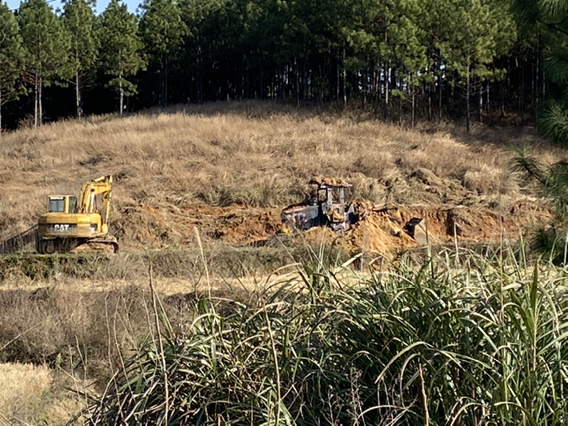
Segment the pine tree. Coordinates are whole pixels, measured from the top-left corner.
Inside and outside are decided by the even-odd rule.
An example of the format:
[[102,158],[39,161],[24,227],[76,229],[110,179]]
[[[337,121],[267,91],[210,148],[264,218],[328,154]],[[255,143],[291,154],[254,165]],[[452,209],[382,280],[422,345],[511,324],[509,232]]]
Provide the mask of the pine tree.
[[[354,1],[352,6],[353,14],[352,28],[344,28],[348,44],[352,49],[353,56],[346,63],[356,72],[364,75],[371,64],[373,68],[382,66],[385,74],[384,81],[384,116],[388,117],[389,99],[391,94],[395,94],[400,98],[401,106],[404,95],[409,95],[412,106],[412,126],[415,121],[415,97],[419,83],[429,74],[423,72],[426,62],[426,51],[422,43],[423,38],[421,25],[423,18],[422,2],[418,0],[398,0],[388,3],[371,0]],[[398,81],[408,89],[406,93],[394,87],[390,87],[391,81]],[[366,87],[369,79],[365,78],[363,86],[363,109],[366,102]]]
[[531,242],[532,248],[540,252],[548,254],[553,261],[566,265],[568,260],[567,242],[568,214],[568,162],[562,160],[548,165],[541,163],[538,159],[531,155],[529,146],[518,149],[512,163],[512,170],[521,174],[526,184],[534,184],[542,199],[550,205],[554,215],[547,225],[538,229]]
[[95,16],[92,7],[91,0],[69,0],[64,4],[63,21],[65,26],[71,37],[71,41],[70,64],[73,75],[73,85],[75,86],[76,102],[76,111],[77,117],[81,118],[82,114],[82,99],[81,92],[85,85],[86,76],[93,71],[98,49],[98,43],[94,27]]
[[195,85],[195,100],[199,102],[203,101],[204,97],[204,75],[204,64],[206,61],[206,52],[211,56],[216,53],[216,45],[221,46],[227,41],[219,36],[219,28],[214,26],[216,16],[226,9],[226,3],[231,0],[180,0],[180,7],[184,24],[187,29],[184,44],[184,48],[182,54],[187,69],[192,71]]
[[16,80],[20,77],[23,64],[23,57],[22,40],[20,35],[17,21],[14,15],[7,5],[0,3],[0,134],[2,130],[2,106],[9,101],[15,98],[18,94],[16,86]]
[[65,74],[70,43],[70,38],[59,19],[45,0],[27,0],[21,4],[18,17],[26,55],[26,72],[33,81],[35,106],[34,107],[34,127],[41,125],[43,113],[42,108],[42,97],[43,87],[51,85],[59,78]]
[[161,84],[161,103],[164,108],[168,102],[168,67],[173,55],[177,53],[186,30],[186,28],[181,18],[181,12],[177,4],[174,0],[145,0],[142,7],[144,11],[140,24],[142,36],[148,51],[159,64],[160,68]]
[[514,10],[524,30],[539,33],[545,45],[544,49],[545,73],[550,90],[547,90],[548,98],[543,106],[543,110],[540,116],[540,130],[544,136],[556,143],[568,148],[568,8],[565,0],[542,0],[537,2],[533,0],[515,0],[514,5]]
[[[452,0],[435,3],[440,8],[440,15],[446,17],[444,25],[436,46],[440,51],[448,70],[457,73],[457,83],[462,85],[466,99],[466,128],[469,133],[471,122],[470,100],[474,83],[499,75],[500,71],[493,69],[489,66],[498,54],[503,54],[512,43],[516,35],[513,28],[507,20],[508,16],[504,15],[497,19],[498,7],[497,2],[490,0]],[[507,28],[506,36],[502,28]]]
[[101,15],[99,40],[101,46],[100,51],[101,65],[104,72],[108,75],[114,77],[108,84],[119,93],[119,110],[121,116],[124,108],[124,98],[136,93],[136,85],[126,79],[141,70],[145,68],[146,63],[143,54],[143,44],[138,33],[138,24],[136,16],[128,12],[126,4],[119,4],[118,0],[111,0],[105,11]]

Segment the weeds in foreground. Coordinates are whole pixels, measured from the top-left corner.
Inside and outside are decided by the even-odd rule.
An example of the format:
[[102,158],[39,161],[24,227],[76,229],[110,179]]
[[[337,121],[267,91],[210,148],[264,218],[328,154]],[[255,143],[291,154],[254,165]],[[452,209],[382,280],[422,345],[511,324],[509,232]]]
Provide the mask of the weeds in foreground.
[[306,291],[298,293],[285,284],[253,306],[204,296],[194,302],[195,319],[180,332],[174,332],[158,301],[155,312],[161,334],[154,334],[110,381],[105,392],[83,413],[91,424],[240,424],[317,425],[330,424],[373,425],[402,424],[565,424],[567,420],[568,304],[567,271],[538,265],[529,267],[514,256],[495,261],[473,255],[459,263],[450,255],[417,269],[411,262],[402,262],[396,272],[377,272],[346,284],[338,268],[304,265],[301,274]]

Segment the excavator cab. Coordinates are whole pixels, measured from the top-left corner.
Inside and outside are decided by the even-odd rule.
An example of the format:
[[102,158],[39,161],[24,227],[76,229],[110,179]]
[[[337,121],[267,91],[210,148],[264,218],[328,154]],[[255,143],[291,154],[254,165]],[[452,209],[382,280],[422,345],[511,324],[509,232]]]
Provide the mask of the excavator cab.
[[48,196],[48,213],[77,213],[77,196],[64,195],[66,196]]

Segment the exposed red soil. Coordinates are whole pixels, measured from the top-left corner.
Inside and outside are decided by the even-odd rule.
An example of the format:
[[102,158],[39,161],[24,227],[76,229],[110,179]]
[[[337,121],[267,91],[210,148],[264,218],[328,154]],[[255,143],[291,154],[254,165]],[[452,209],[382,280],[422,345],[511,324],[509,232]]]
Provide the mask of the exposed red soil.
[[344,245],[351,250],[363,249],[380,253],[414,247],[421,245],[407,234],[403,229],[403,225],[413,218],[420,218],[422,230],[428,235],[428,242],[435,244],[447,244],[455,241],[462,243],[498,242],[503,238],[515,241],[531,227],[547,223],[552,217],[551,213],[534,201],[526,200],[519,202],[515,202],[499,211],[483,207],[449,206],[407,206],[395,208],[376,209],[369,213],[363,220],[356,224],[350,232],[346,233]]
[[238,205],[227,207],[219,207],[204,205],[196,205],[182,208],[144,206],[128,207],[123,210],[121,217],[115,220],[115,226],[123,238],[129,242],[136,242],[163,248],[170,245],[181,245],[194,244],[196,240],[196,229],[202,240],[218,240],[233,245],[241,245],[263,240],[279,232],[280,228],[280,209],[271,209],[249,208]]
[[[403,230],[404,224],[414,217],[423,219],[420,226],[427,232],[429,242],[443,244],[455,241],[469,243],[498,241],[503,237],[510,239],[518,239],[522,233],[532,226],[546,223],[552,214],[536,201],[527,199],[496,208],[481,206],[427,206],[423,205],[390,207],[375,206],[367,200],[360,200],[355,203],[363,219],[343,234],[335,233],[327,228],[318,228],[302,233],[302,237],[309,243],[333,243],[353,252],[363,249],[381,253],[394,250],[416,247],[420,245]],[[204,243],[224,243],[235,246],[257,243],[269,239],[281,231],[280,208],[251,208],[240,205],[222,207],[195,205],[182,208],[139,205],[122,208],[120,216],[114,219],[115,232],[126,245],[143,246],[147,248],[163,248],[175,246],[193,246],[196,242],[196,230]]]

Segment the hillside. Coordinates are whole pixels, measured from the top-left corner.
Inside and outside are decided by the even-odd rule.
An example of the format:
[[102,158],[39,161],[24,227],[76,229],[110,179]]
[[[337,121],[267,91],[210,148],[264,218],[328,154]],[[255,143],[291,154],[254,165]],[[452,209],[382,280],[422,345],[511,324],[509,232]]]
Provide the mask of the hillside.
[[[308,181],[314,174],[341,177],[354,184],[354,195],[366,198],[378,205],[420,206],[422,214],[434,217],[440,209],[459,205],[468,207],[467,214],[477,220],[476,227],[483,226],[483,217],[494,212],[507,216],[520,213],[519,220],[512,216],[512,222],[524,226],[531,222],[536,208],[530,190],[521,188],[509,169],[510,147],[530,143],[543,162],[558,160],[564,153],[540,141],[533,130],[476,128],[468,135],[450,124],[409,130],[354,116],[295,109],[273,103],[248,102],[185,106],[133,115],[120,119],[114,116],[91,117],[82,121],[71,120],[3,135],[0,146],[0,240],[29,228],[45,208],[46,195],[54,193],[78,193],[84,181],[103,174],[113,174],[116,180],[112,218],[113,228],[125,250],[191,246],[194,241],[196,225],[206,242],[240,245],[267,238],[278,231],[280,209],[286,205],[303,200]],[[484,237],[499,232],[497,222],[493,219],[481,233]]]
[[[298,382],[289,381],[289,357],[279,352],[291,329],[295,348],[306,342],[314,349],[315,325],[339,331],[338,323],[353,324],[352,312],[362,312],[357,328],[345,327],[349,339],[361,336],[361,346],[353,339],[356,354],[367,353],[369,347],[380,348],[371,364],[379,370],[358,379],[374,401],[378,371],[408,350],[423,345],[460,348],[469,359],[494,352],[493,342],[479,345],[499,330],[507,330],[505,345],[523,350],[516,325],[518,301],[534,300],[526,294],[535,276],[524,254],[518,262],[510,246],[496,269],[491,249],[479,255],[463,246],[469,243],[515,239],[531,225],[546,219],[548,213],[530,188],[523,188],[509,169],[510,145],[532,144],[541,161],[553,162],[565,154],[540,140],[532,129],[494,129],[476,126],[469,136],[450,124],[407,130],[355,115],[299,110],[275,104],[246,102],[183,107],[125,117],[101,116],[78,121],[72,120],[2,135],[0,143],[0,240],[30,228],[44,210],[47,194],[78,193],[84,182],[102,174],[114,174],[116,181],[113,197],[112,230],[120,239],[121,253],[115,256],[0,256],[0,381],[19,383],[0,392],[0,411],[9,422],[64,425],[88,405],[80,391],[106,400],[95,407],[113,408],[122,395],[103,393],[112,377],[123,378],[124,362],[146,352],[141,342],[160,334],[156,294],[178,338],[170,341],[185,342],[200,326],[196,314],[205,307],[204,318],[220,318],[210,324],[227,324],[235,341],[220,340],[213,346],[230,352],[215,359],[215,365],[230,367],[231,377],[247,376],[249,369],[272,380],[274,371],[256,368],[258,362],[267,367],[266,354],[273,353],[282,374],[283,393],[309,385],[313,370],[311,360],[307,376],[298,373]],[[308,245],[274,246],[272,236],[279,232],[282,207],[302,200],[313,175],[337,176],[354,184],[354,197],[372,212],[343,237],[327,229],[310,230],[303,234],[307,242],[340,242],[345,251],[315,250]],[[412,251],[406,263],[393,261],[393,268],[370,271],[377,254],[416,248],[418,244],[404,233],[392,232],[395,213],[405,221],[412,217],[423,217],[436,243],[460,243],[459,251],[434,250],[432,269],[437,275],[423,274],[423,250]],[[534,306],[521,308],[555,317],[535,320],[543,337],[563,318],[565,301],[551,294],[565,278],[549,264],[539,278],[551,296],[539,293]],[[491,356],[467,371],[479,381],[471,385],[458,379],[447,397],[467,399],[485,384],[500,390],[487,376],[503,379],[497,357]],[[198,395],[197,401],[235,401],[233,381],[228,381],[227,395],[219,385],[186,391],[184,395]],[[353,377],[353,353],[345,351],[345,361],[333,362],[330,377],[340,377],[337,389],[348,389]],[[424,369],[424,387],[430,389],[442,376],[444,390],[449,379],[463,376],[452,371],[443,374]],[[463,346],[463,334],[481,330],[473,344]],[[331,338],[333,355],[318,357],[333,360],[342,336]],[[349,255],[363,248],[372,254],[349,262]],[[408,351],[411,359],[445,359],[426,351],[421,358]],[[399,390],[398,370],[385,385]],[[246,318],[257,318],[260,332],[238,327],[254,324]],[[175,353],[209,353],[182,345]],[[244,346],[243,360],[235,349],[247,341],[260,351]],[[200,361],[184,370],[197,372],[208,363]],[[305,396],[318,395],[313,401],[328,401],[306,386]],[[410,378],[417,367],[401,359]],[[187,375],[171,381],[186,386]],[[463,298],[477,301],[464,310]],[[478,265],[483,274],[472,274],[471,265]],[[91,406],[92,416],[107,416]],[[470,329],[471,317],[483,321]],[[415,388],[409,388],[409,399],[415,400]],[[385,312],[397,320],[383,322]],[[523,364],[514,371],[532,371]],[[521,352],[515,359],[531,359]],[[362,328],[379,334],[358,333]],[[546,338],[537,342],[550,348]],[[197,247],[196,234],[205,248]],[[383,342],[401,342],[387,347]]]

